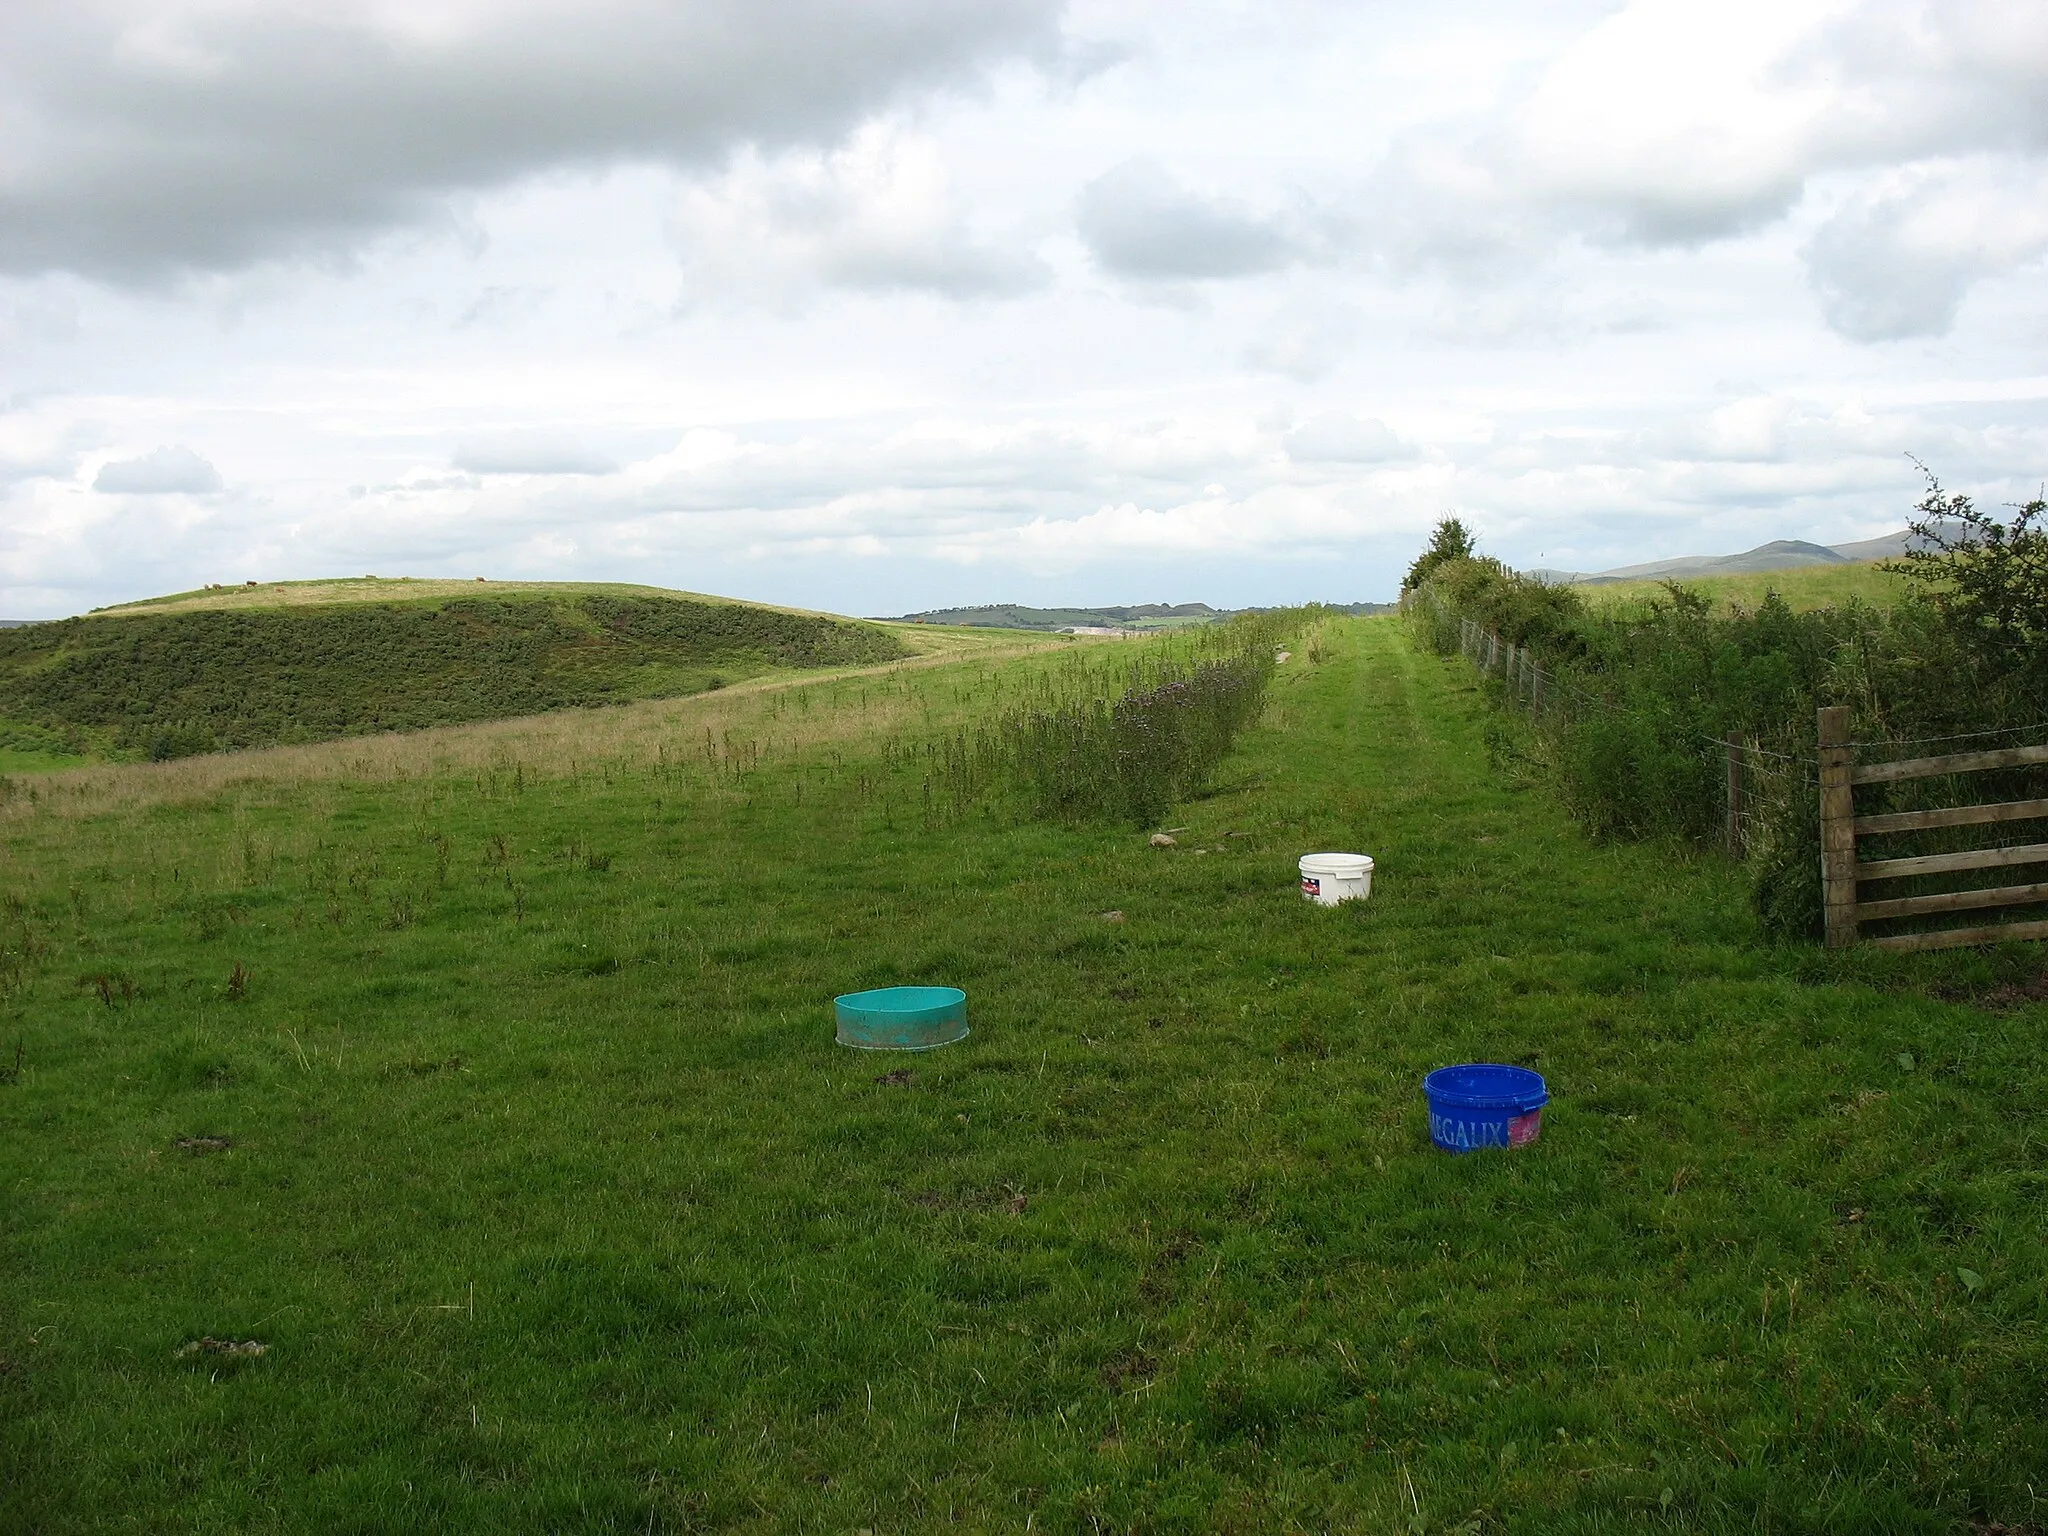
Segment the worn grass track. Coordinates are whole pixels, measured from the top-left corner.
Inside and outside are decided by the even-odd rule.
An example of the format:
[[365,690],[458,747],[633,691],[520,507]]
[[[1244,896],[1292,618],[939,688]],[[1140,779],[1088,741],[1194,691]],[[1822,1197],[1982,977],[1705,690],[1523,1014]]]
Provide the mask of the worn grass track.
[[[925,812],[915,757],[852,731],[737,764],[678,751],[379,778],[226,782],[174,802],[108,793],[104,812],[16,813],[4,825],[0,1066],[24,1049],[0,1115],[0,1529],[41,1531],[798,1530],[1944,1531],[2038,1519],[2030,1488],[2048,1488],[2040,1003],[1993,1013],[1927,995],[1989,978],[1994,960],[1835,960],[1756,947],[1734,872],[1662,847],[1590,847],[1542,791],[1490,766],[1485,708],[1455,663],[1418,655],[1392,620],[1331,626],[1324,664],[1283,667],[1269,715],[1166,851],[1135,833]],[[1449,1159],[1428,1148],[1417,1082],[1429,1066],[1479,1056],[1538,1064],[1557,1095],[1541,1142],[1516,1154]],[[912,979],[966,986],[975,1034],[930,1056],[867,1058],[830,1043],[833,992]],[[911,741],[984,707],[960,679],[1056,664],[1030,657],[905,672],[830,696]],[[1370,904],[1323,912],[1293,894],[1297,853],[1361,848],[1381,861]],[[261,1357],[175,1353],[202,1337],[265,1343]]]

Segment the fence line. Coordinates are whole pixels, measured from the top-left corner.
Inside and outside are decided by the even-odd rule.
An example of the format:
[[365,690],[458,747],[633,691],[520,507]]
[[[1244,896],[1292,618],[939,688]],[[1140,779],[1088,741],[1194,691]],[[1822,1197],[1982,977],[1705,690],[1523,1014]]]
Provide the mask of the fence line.
[[[1528,648],[1504,641],[1500,635],[1471,619],[1459,618],[1461,652],[1486,676],[1499,675],[1509,698],[1539,723],[1573,706],[1624,714],[1626,708],[1575,686],[1541,665]],[[1697,739],[1720,748],[1726,759],[1723,845],[1732,857],[1742,858],[1750,847],[1751,783],[1759,776],[1781,775],[1802,764],[1811,764],[1816,760],[1773,751],[1734,732],[1721,737],[1701,735]],[[1765,758],[1787,766],[1771,766]]]

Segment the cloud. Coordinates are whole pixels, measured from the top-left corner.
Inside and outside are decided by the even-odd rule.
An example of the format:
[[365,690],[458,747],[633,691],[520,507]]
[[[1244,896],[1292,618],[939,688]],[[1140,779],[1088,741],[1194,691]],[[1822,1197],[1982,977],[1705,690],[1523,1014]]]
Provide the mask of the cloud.
[[1305,254],[1302,243],[1281,218],[1259,214],[1230,199],[1207,195],[1183,183],[1155,161],[1133,158],[1091,182],[1080,193],[1076,222],[1083,242],[1101,267],[1118,276],[1146,282],[1238,277],[1274,271],[1295,263]]
[[831,288],[870,292],[921,291],[956,300],[1012,296],[1044,286],[1050,276],[1043,262],[1013,239],[1006,243],[973,231],[934,142],[877,122],[833,152],[794,151],[770,163],[752,152],[741,157],[722,177],[684,190],[670,219],[670,237],[681,252],[694,291],[752,299],[780,308],[794,307],[814,291]]
[[[516,438],[488,439],[460,445],[450,459],[454,467],[471,475],[605,476],[617,473],[620,465],[605,456],[575,444],[540,439]],[[439,489],[466,483],[428,481],[429,488]]]
[[1315,417],[1293,429],[1286,438],[1287,451],[1295,460],[1361,464],[1416,458],[1416,447],[1400,437],[1376,417],[1362,418],[1344,413],[1327,413]]
[[207,494],[220,491],[224,486],[216,467],[185,445],[165,445],[134,459],[109,461],[99,469],[92,486],[98,492],[125,494]]
[[1817,231],[1804,252],[1811,280],[1830,326],[1853,340],[1871,342],[1947,333],[1970,286],[1980,278],[2012,269],[2048,251],[2048,166],[1979,157],[1968,161],[1923,163],[1897,170],[1858,190]]
[[[1522,90],[1482,112],[1404,131],[1343,201],[1355,214],[1348,229],[1353,255],[1403,279],[1435,274],[1474,288],[1525,278],[1574,241],[1621,250],[1683,250],[1751,234],[1793,216],[1820,187],[1847,188],[1845,204],[1807,250],[1826,320],[1844,335],[1862,342],[1945,331],[1970,284],[2030,259],[2041,247],[2034,230],[2048,158],[2048,10],[2022,0],[1745,0],[1705,8],[1687,0],[1633,0],[1577,37]],[[1998,197],[2012,198],[2004,230],[1988,227]],[[1961,173],[1953,167],[1995,163],[2004,169]]]
[[238,267],[260,259],[345,251],[383,230],[442,219],[450,195],[501,187],[542,172],[588,170],[631,161],[708,170],[744,144],[770,151],[833,141],[875,114],[922,93],[972,85],[1000,61],[1057,55],[1059,0],[895,0],[880,6],[836,0],[694,0],[527,0],[514,4],[392,4],[377,0],[279,8],[240,0],[75,0],[63,6],[4,6],[0,18],[0,271],[68,270],[126,282]]

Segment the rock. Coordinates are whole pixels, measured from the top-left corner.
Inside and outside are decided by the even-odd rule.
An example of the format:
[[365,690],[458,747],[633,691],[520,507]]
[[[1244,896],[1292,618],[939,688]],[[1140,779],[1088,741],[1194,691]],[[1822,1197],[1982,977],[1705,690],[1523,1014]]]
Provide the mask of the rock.
[[1152,847],[1171,847],[1177,845],[1175,838],[1167,833],[1162,832],[1151,834],[1150,843]]

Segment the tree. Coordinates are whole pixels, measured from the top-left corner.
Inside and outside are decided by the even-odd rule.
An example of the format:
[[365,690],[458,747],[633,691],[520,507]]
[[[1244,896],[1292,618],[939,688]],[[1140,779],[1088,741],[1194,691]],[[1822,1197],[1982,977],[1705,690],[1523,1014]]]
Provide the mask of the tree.
[[1446,517],[1439,522],[1433,531],[1430,544],[1411,566],[1402,584],[1403,592],[1419,588],[1438,567],[1451,561],[1471,558],[1475,548],[1475,535],[1457,517]]
[[2036,661],[2048,655],[2048,502],[2040,498],[2013,508],[2014,515],[2008,523],[1977,510],[1968,496],[1946,492],[1932,472],[1919,464],[1929,487],[1910,525],[1915,545],[1898,561],[1886,562],[1886,568],[1910,577],[1947,624],[2003,661]]

